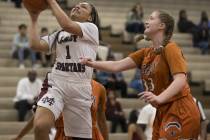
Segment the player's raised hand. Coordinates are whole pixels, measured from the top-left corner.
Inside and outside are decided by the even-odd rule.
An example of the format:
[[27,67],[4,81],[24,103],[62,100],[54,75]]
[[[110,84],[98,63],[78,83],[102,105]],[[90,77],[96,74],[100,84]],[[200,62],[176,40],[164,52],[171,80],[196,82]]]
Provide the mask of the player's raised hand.
[[33,22],[37,21],[40,13],[42,11],[35,11],[37,12],[33,11],[32,11],[26,7],[27,10],[29,14],[32,21]]
[[51,6],[51,4],[56,3],[57,3],[57,0],[46,0],[49,5],[50,8]]
[[41,11],[39,10],[34,10],[32,9],[30,4],[24,3],[24,6],[28,12],[33,22],[35,20],[36,21],[37,20],[39,15]]

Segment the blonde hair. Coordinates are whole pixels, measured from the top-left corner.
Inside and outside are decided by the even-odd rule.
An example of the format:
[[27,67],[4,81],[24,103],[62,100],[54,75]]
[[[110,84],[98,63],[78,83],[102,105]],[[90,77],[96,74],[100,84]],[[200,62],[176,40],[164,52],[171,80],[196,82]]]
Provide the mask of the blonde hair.
[[175,25],[174,21],[175,22],[173,17],[166,12],[164,11],[157,11],[159,14],[159,18],[161,22],[165,24],[165,30],[164,32],[165,36],[162,42],[162,46],[165,47],[169,42],[173,34],[174,28],[174,23]]
[[[164,37],[164,38],[160,47],[161,48],[158,48],[154,51],[158,54],[160,53],[163,47],[167,46],[167,45],[169,42],[173,34],[175,21],[174,22],[174,18],[166,12],[164,11],[159,10],[157,11],[159,14],[159,18],[161,22],[165,24]],[[144,39],[148,41],[151,40],[148,37],[142,34],[140,34],[135,37],[135,41],[136,43]]]

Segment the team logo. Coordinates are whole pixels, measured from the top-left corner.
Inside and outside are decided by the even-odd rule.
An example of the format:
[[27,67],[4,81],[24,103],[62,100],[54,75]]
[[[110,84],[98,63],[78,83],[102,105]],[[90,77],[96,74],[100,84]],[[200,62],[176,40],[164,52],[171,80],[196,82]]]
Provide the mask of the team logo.
[[46,103],[50,104],[48,105],[51,106],[55,103],[55,99],[54,98],[50,98],[47,96],[45,97],[41,100],[44,104]]
[[181,124],[178,122],[171,122],[167,123],[164,127],[164,129],[166,133],[168,138],[177,137],[180,135],[181,131]]

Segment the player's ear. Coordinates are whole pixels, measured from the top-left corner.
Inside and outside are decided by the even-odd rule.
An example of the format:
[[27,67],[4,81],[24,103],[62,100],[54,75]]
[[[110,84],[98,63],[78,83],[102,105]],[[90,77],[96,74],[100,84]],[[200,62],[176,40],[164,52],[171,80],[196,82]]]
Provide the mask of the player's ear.
[[160,23],[159,25],[159,29],[163,30],[164,28],[165,30],[165,23]]
[[90,15],[88,18],[89,23],[90,22],[92,22],[92,17]]

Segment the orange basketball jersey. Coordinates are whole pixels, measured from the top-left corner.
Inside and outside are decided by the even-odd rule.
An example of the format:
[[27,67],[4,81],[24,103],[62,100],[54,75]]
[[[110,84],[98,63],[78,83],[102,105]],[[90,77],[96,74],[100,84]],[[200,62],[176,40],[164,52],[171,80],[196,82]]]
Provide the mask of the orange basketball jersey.
[[[200,117],[198,109],[190,93],[190,89],[187,80],[184,88],[176,95],[164,104],[159,106],[157,109],[156,115],[153,127],[153,140],[164,139],[176,140],[181,139],[196,139],[198,135],[200,126]],[[149,91],[157,95],[161,94],[171,84],[173,80],[172,76],[178,73],[182,73],[186,74],[187,72],[186,63],[180,48],[174,43],[170,42],[164,49],[163,47],[159,54],[156,53],[155,48],[149,47],[151,48],[144,48],[128,56],[136,63],[136,64],[141,70],[144,86],[146,91]]]
[[92,86],[93,92],[92,94],[93,100],[92,109],[91,107],[92,118],[93,134],[93,140],[104,140],[104,139],[101,134],[100,131],[97,126],[97,117],[98,107],[101,106],[102,112],[105,112],[106,104],[106,91],[104,87],[105,86],[103,86],[99,83],[93,80],[92,81]]
[[[136,64],[141,70],[141,73],[144,85],[145,91],[149,91],[155,93],[153,94],[158,95],[168,87],[171,83],[173,79],[172,80],[172,75],[179,73],[187,73],[187,69],[185,60],[182,54],[181,50],[175,43],[171,42],[164,48],[160,54],[156,54],[155,52],[155,48],[152,47],[140,49],[140,50],[129,55],[129,56]],[[180,94],[178,94],[173,98],[169,101],[175,100],[181,97],[185,96],[190,93],[190,88],[186,81],[186,84]]]

